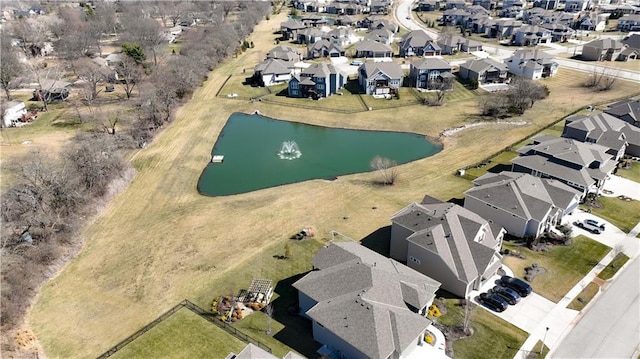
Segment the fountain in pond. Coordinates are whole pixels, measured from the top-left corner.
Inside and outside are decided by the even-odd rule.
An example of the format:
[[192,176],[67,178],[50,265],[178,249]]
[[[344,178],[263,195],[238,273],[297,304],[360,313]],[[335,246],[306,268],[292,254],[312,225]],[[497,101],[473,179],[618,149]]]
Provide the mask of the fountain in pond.
[[278,154],[279,158],[282,159],[291,160],[296,159],[301,157],[301,152],[296,142],[294,141],[284,141],[281,146],[281,148]]

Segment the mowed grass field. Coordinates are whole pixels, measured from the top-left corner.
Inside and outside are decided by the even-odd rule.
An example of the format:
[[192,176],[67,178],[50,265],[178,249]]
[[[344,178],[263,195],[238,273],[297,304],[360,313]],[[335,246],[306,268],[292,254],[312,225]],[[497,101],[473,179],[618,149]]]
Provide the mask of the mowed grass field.
[[[341,177],[334,181],[316,180],[227,197],[203,197],[195,190],[199,175],[210,159],[211,148],[230,114],[258,110],[265,116],[325,126],[414,132],[435,138],[444,129],[477,120],[476,99],[456,101],[439,107],[414,106],[346,115],[277,105],[219,98],[216,94],[229,74],[237,73],[237,68],[252,68],[273,45],[273,32],[286,17],[284,13],[261,23],[250,38],[257,46],[236,58],[230,59],[211,73],[209,79],[177,113],[176,118],[149,146],[136,154],[131,161],[136,173],[130,185],[111,202],[100,216],[91,222],[83,233],[86,246],[60,273],[43,287],[27,317],[48,357],[96,357],[186,297],[206,309],[214,296],[244,288],[249,278],[282,275],[273,271],[274,263],[264,254],[281,250],[290,235],[309,225],[316,227],[318,243],[329,238],[329,230],[336,230],[357,240],[389,224],[391,215],[413,201],[418,201],[426,194],[446,200],[471,187],[471,182],[453,175],[457,169],[476,162],[558,119],[569,112],[592,103],[627,96],[637,90],[637,84],[619,81],[615,89],[605,93],[590,92],[580,86],[587,74],[561,70],[556,78],[544,81],[551,90],[551,98],[539,102],[519,120],[528,121],[526,126],[489,125],[463,131],[443,140],[444,150],[431,157],[400,166],[397,185],[382,188],[371,183],[376,173],[365,173]],[[292,266],[288,271],[302,273],[310,268]]]

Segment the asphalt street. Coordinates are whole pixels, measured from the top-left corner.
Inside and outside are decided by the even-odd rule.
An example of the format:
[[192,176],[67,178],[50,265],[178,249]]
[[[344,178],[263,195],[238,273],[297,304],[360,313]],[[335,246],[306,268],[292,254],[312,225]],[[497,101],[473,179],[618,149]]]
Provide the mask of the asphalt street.
[[620,275],[614,279],[597,300],[587,311],[575,326],[559,344],[551,355],[551,358],[608,358],[631,358],[636,353],[640,346],[640,283],[638,279],[638,273],[640,273],[640,260],[637,256]]

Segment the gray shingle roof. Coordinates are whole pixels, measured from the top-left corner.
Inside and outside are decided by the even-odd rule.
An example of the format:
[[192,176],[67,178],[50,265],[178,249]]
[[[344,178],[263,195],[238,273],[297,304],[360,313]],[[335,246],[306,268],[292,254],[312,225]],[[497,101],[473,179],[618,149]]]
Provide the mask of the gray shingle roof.
[[423,58],[425,59],[420,59],[411,63],[412,66],[419,69],[434,69],[451,70],[451,65],[447,62],[442,59],[438,58]]
[[576,116],[568,118],[565,127],[582,130],[587,133],[587,138],[598,144],[618,151],[626,142],[635,145],[640,145],[640,128],[634,126],[624,121],[605,113],[586,116]]
[[625,45],[621,42],[617,40],[609,38],[605,38],[603,39],[595,40],[583,45],[583,47],[589,47],[598,49],[602,50],[611,49],[621,50],[624,46]]
[[368,62],[362,65],[367,77],[367,78],[373,75],[379,71],[384,73],[393,79],[398,79],[403,77],[404,73],[401,67],[398,63],[392,62]]
[[640,121],[640,100],[625,100],[618,102],[611,105],[603,111],[606,113],[618,118],[628,117],[632,119],[636,122]]
[[553,162],[546,157],[538,155],[528,155],[526,156],[520,156],[512,159],[512,163],[532,170],[536,170],[549,176],[581,185],[586,188],[590,186],[594,183],[594,179],[592,179],[590,173],[585,168],[577,169],[573,169],[557,163]]
[[505,64],[501,63],[489,58],[484,59],[478,59],[470,60],[460,65],[461,68],[466,68],[476,73],[480,73],[493,67],[502,71],[507,71],[507,67]]
[[392,52],[392,48],[389,46],[385,44],[376,41],[370,40],[365,40],[358,42],[355,46],[356,51],[363,51],[384,52]]
[[409,309],[407,305],[420,309],[432,300],[440,283],[410,268],[370,250],[355,242],[342,242],[331,244],[319,251],[312,261],[313,267],[321,269],[311,272],[292,285],[296,288],[319,303],[305,313],[310,317],[368,357],[375,358],[386,358],[394,352],[400,353],[410,345],[429,325],[430,321]]
[[399,44],[400,48],[415,47],[422,47],[426,46],[429,42],[436,42],[423,30],[414,30],[403,37]]
[[[392,222],[401,226],[413,232],[408,238],[409,241],[437,254],[460,280],[468,283],[472,281],[485,271],[496,252],[495,247],[499,244],[498,233],[493,233],[496,227],[491,227],[487,221],[478,215],[460,206],[450,203],[435,203],[423,204],[413,203],[399,212],[392,218]],[[474,241],[479,232],[483,228],[488,229],[481,243]]]
[[542,221],[553,207],[566,209],[573,198],[581,196],[578,191],[562,183],[551,179],[543,179],[522,173],[503,172],[498,175],[492,174],[484,175],[473,181],[475,186],[465,192],[465,196],[473,197],[481,201],[492,205],[508,213],[514,214],[522,218],[531,219]]
[[258,64],[255,68],[255,72],[259,72],[263,74],[286,74],[292,72],[289,68],[287,63],[281,60],[275,59],[268,59]]

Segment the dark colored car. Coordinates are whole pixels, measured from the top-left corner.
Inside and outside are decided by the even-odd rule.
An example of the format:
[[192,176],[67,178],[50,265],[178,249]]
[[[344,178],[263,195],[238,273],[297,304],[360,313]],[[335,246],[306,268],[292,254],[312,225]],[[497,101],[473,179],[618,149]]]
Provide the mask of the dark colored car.
[[482,293],[478,296],[478,301],[485,306],[490,309],[497,312],[502,312],[507,309],[508,303],[500,296],[496,294]]
[[502,286],[510,288],[517,292],[521,297],[525,297],[532,292],[532,287],[528,284],[520,279],[507,276],[503,276],[501,279]]
[[518,303],[521,299],[521,296],[514,290],[508,287],[505,287],[497,286],[493,288],[492,292],[500,296],[507,301],[510,305],[514,305]]

